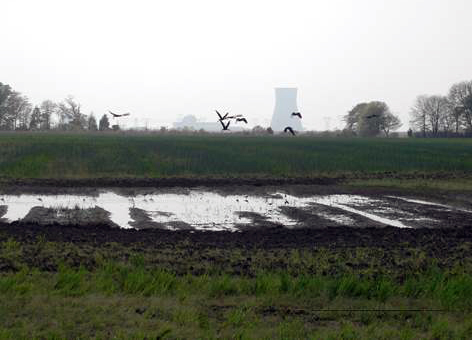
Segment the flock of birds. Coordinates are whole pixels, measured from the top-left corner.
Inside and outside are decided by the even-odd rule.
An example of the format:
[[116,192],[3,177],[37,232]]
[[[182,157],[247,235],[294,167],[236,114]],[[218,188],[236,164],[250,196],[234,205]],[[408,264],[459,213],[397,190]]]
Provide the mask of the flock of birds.
[[[231,119],[234,119],[236,123],[241,122],[248,123],[246,119],[246,118],[243,117],[243,115],[237,115],[229,116],[229,115],[228,111],[225,115],[221,115],[218,111],[219,110],[215,110],[219,118],[218,120],[222,126],[222,130],[225,131],[229,130],[229,126],[231,122]],[[225,124],[224,120],[227,120],[227,123]]]
[[[214,111],[217,113],[219,119],[218,120],[222,126],[222,130],[224,131],[228,131],[232,119],[234,119],[236,123],[241,122],[248,123],[246,118],[239,114],[237,115],[230,116],[228,112],[227,111],[225,115],[223,115],[217,110]],[[284,128],[284,133],[290,132],[294,137],[296,134],[292,127],[288,126]],[[292,118],[297,117],[302,120],[302,116],[300,112],[292,112],[291,116]],[[226,123],[224,122],[227,121]]]
[[[223,115],[217,110],[215,110],[218,116],[218,120],[222,126],[222,131],[228,131],[232,119],[237,123],[243,122],[246,124],[248,123],[247,119],[240,114],[230,116],[228,112]],[[113,118],[118,118],[128,116],[130,116],[130,113],[118,114],[111,111],[107,111],[112,115]],[[284,133],[290,132],[294,137],[296,134],[292,127],[288,126],[284,128]],[[291,112],[291,118],[297,117],[302,120],[302,116],[300,112]]]

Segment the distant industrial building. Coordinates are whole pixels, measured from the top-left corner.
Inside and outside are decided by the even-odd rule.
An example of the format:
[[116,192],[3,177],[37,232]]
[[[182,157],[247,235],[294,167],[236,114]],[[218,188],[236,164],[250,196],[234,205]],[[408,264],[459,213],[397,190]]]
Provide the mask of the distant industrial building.
[[295,131],[302,131],[303,129],[301,121],[298,117],[292,117],[292,112],[298,112],[297,101],[297,88],[275,88],[275,106],[271,124],[272,131],[278,132],[282,131],[288,126],[292,127]]
[[[198,131],[199,130],[204,130],[210,132],[217,132],[222,130],[222,126],[218,121],[212,122],[204,122],[198,121],[196,117],[192,115],[187,115],[181,120],[183,121],[173,123],[173,128],[181,130],[186,129]],[[232,121],[229,127],[230,131],[242,131],[243,129],[242,127],[234,126]]]

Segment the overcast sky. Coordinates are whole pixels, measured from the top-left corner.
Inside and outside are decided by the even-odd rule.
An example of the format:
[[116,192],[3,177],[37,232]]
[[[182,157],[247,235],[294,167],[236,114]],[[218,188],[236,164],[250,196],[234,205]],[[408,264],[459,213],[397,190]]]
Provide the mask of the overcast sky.
[[418,94],[445,94],[454,82],[472,79],[472,0],[334,0],[318,1],[198,0],[134,1],[76,0],[2,0],[0,16],[0,81],[27,95],[34,104],[46,99],[58,101],[71,94],[80,102],[87,114],[91,111],[100,116],[109,109],[120,112],[129,111],[134,115],[129,123],[148,118],[153,126],[168,125],[187,114],[193,114],[202,119],[214,119],[214,108],[246,115],[251,123],[268,125],[274,108],[274,87],[293,86],[299,89],[298,102],[305,127],[321,130],[327,126],[324,117],[331,117],[331,127],[340,126],[340,117],[358,102],[372,100],[385,100],[394,113],[398,114],[407,129],[409,108]]

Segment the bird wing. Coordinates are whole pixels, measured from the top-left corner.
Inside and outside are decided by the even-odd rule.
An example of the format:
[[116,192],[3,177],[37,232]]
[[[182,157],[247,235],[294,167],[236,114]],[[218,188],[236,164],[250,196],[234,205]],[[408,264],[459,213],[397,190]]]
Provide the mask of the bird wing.
[[118,115],[110,111],[109,112],[110,114],[116,117],[120,115]]
[[222,119],[226,119],[229,113],[228,111],[223,117]]
[[130,116],[130,113],[126,113],[121,116]]
[[216,110],[215,110],[221,121],[223,118],[220,113]]
[[221,119],[219,121],[223,128],[224,129],[225,129],[225,125]]
[[225,130],[227,130],[231,122],[232,121],[228,121],[228,122],[225,127]]

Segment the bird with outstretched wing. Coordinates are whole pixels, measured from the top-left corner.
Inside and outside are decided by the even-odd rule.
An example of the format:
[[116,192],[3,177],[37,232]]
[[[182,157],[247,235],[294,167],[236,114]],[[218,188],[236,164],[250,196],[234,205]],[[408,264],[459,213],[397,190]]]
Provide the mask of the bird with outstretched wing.
[[217,114],[219,118],[219,120],[220,122],[226,119],[228,119],[228,114],[229,114],[228,112],[223,116],[220,114],[218,110],[215,110],[215,111]]
[[114,113],[111,111],[108,112],[115,118],[123,117],[125,116],[129,116],[130,114],[131,113],[118,114]]
[[231,122],[230,120],[226,123],[228,124],[223,124],[225,123],[221,120],[219,121],[223,128],[222,130],[225,131],[229,130],[229,126]]
[[284,133],[290,132],[294,137],[296,134],[294,130],[290,127],[286,127],[284,130]]

